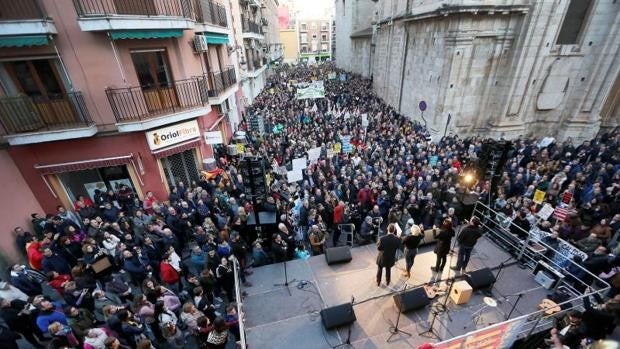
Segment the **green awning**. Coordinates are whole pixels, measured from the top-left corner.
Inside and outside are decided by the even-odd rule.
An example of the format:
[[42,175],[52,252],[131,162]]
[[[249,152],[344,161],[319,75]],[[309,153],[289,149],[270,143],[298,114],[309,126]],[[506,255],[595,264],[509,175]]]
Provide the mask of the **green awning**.
[[207,41],[208,44],[228,44],[229,40],[227,34],[213,33],[207,33],[205,34]]
[[159,30],[122,30],[114,31],[110,32],[111,38],[115,40],[128,39],[150,39],[173,38],[177,38],[183,35],[183,29],[161,29]]
[[40,46],[49,45],[48,37],[45,35],[33,35],[31,36],[6,36],[0,37],[0,47],[19,47]]

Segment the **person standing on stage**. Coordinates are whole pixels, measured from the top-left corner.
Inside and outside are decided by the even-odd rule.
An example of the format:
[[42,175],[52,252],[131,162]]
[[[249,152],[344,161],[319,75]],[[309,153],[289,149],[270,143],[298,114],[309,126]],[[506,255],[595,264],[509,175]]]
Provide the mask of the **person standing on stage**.
[[393,223],[388,225],[387,234],[379,239],[377,243],[377,248],[379,252],[377,258],[378,269],[376,278],[377,286],[379,286],[381,282],[383,268],[386,268],[386,286],[390,284],[391,273],[391,269],[395,262],[395,257],[396,251],[401,247],[401,240],[395,236],[396,229]]
[[452,227],[452,223],[450,219],[444,219],[442,225],[438,234],[436,234],[436,227],[433,232],[437,241],[434,252],[437,256],[436,262],[435,266],[430,268],[434,272],[442,272],[447,260],[447,256],[450,250],[451,241],[455,234]]
[[457,238],[459,246],[457,262],[456,266],[450,268],[453,270],[460,271],[464,271],[470,259],[471,254],[474,247],[478,240],[482,236],[482,232],[480,228],[480,221],[478,217],[473,217],[469,223],[460,233]]
[[418,246],[424,237],[424,235],[420,227],[416,225],[412,225],[410,229],[411,234],[406,234],[402,239],[402,243],[404,246],[404,252],[406,264],[406,272],[403,272],[403,276],[410,278],[410,271],[413,265],[414,261],[416,255],[418,250]]

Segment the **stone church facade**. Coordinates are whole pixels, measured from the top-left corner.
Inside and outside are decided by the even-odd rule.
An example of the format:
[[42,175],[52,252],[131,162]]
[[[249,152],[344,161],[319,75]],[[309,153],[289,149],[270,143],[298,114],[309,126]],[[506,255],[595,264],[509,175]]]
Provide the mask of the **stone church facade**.
[[[578,140],[594,137],[601,130],[614,129],[620,122],[620,1],[613,0],[336,0],[336,64],[341,68],[373,78],[375,92],[392,106],[406,115],[427,125],[435,138],[451,133],[463,136],[477,134],[495,137],[515,138],[522,135],[551,136],[562,139],[570,136]],[[422,113],[419,108],[420,101],[426,101],[427,109]]]

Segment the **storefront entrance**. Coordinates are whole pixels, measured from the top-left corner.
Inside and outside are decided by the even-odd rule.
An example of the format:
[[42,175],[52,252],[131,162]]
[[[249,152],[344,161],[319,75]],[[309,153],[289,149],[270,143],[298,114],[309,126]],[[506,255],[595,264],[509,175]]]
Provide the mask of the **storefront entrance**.
[[160,159],[163,170],[167,181],[170,188],[177,185],[180,181],[189,186],[194,181],[199,181],[199,176],[196,157],[196,149],[189,149],[177,154],[172,155]]

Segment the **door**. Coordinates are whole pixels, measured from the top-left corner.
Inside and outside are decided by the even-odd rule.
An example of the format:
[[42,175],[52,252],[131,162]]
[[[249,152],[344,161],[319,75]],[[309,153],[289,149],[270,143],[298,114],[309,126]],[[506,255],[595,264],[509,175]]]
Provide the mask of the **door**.
[[38,60],[6,62],[4,66],[10,78],[16,94],[26,98],[12,100],[15,108],[20,111],[19,120],[12,120],[17,131],[25,131],[37,129],[45,125],[49,126],[69,124],[78,120],[75,110],[67,96],[65,89],[54,59],[42,59]]
[[175,154],[161,159],[162,166],[168,183],[170,187],[175,186],[181,181],[188,186],[193,180],[198,181],[198,170],[196,162],[195,149],[190,149],[181,153]]
[[158,50],[154,51],[136,51],[131,54],[134,65],[140,85],[144,95],[146,106],[150,113],[164,112],[179,106],[178,98],[170,71],[166,51],[164,50]]
[[155,6],[154,0],[133,0],[129,1],[125,0],[114,0],[114,4],[116,9],[116,14],[137,15],[157,15],[156,4]]

